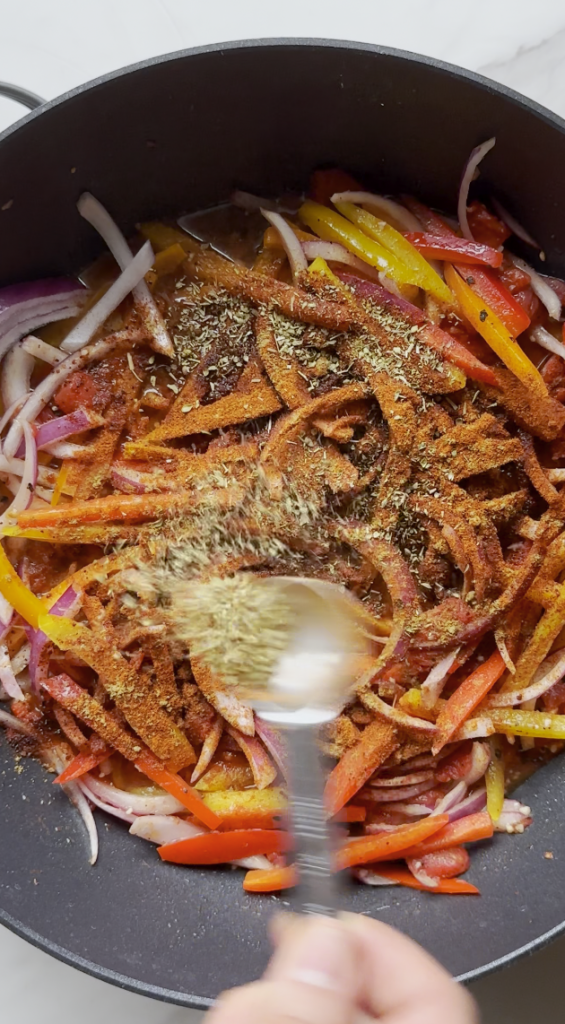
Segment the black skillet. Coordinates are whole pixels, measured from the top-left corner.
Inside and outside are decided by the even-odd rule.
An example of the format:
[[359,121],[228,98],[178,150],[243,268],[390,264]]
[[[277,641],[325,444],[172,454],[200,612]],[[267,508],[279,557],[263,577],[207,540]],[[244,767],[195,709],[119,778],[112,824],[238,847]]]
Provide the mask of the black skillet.
[[[498,139],[481,178],[541,242],[549,257],[545,269],[565,275],[565,205],[562,200],[565,159],[565,123],[543,108],[474,74],[418,56],[354,43],[276,40],[221,45],[164,56],[97,80],[41,107],[0,136],[0,282],[6,283],[79,269],[100,251],[98,239],[76,212],[75,199],[86,188],[100,198],[126,230],[142,219],[201,208],[226,198],[234,185],[266,196],[305,186],[310,170],[324,164],[343,166],[378,191],[411,192],[438,207],[454,211],[460,169],[473,146],[494,134]],[[89,868],[81,821],[38,764],[27,764],[17,775],[11,751],[0,736],[0,921],[50,953],[103,979],[144,994],[194,1007],[206,1007],[221,989],[255,978],[268,958],[267,922],[280,900],[243,894],[240,871],[185,869],[159,863],[154,847],[128,835],[125,827],[98,814],[102,849],[98,866]],[[472,979],[542,945],[565,928],[565,768],[559,759],[532,777],[519,794],[533,808],[534,824],[523,836],[499,836],[473,853],[469,879],[480,886],[482,897],[439,897],[405,890],[350,887],[344,896],[347,908],[379,917],[415,937],[460,978]]]

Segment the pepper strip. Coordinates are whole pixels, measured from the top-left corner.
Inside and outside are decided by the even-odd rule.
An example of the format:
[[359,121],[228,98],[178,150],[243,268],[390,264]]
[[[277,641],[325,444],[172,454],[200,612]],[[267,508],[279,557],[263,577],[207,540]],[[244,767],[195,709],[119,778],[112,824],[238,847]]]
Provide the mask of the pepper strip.
[[417,844],[403,852],[402,857],[422,857],[427,854],[443,850],[469,842],[481,841],[492,837],[494,829],[490,815],[485,812],[479,812],[450,823],[431,837]]
[[211,865],[222,864],[252,856],[286,852],[291,847],[292,837],[288,833],[274,829],[245,829],[232,831],[207,833],[172,842],[158,847],[157,852],[163,861],[186,865]]
[[491,757],[485,776],[488,814],[494,823],[498,820],[503,808],[505,792],[505,780],[504,761],[499,739],[494,737],[490,739]]
[[373,721],[365,728],[358,742],[345,753],[329,775],[325,790],[325,803],[328,814],[335,815],[367,781],[376,769],[382,765],[400,745],[396,735],[396,730],[391,726],[379,721]]
[[523,351],[491,308],[486,305],[482,299],[478,297],[450,264],[445,264],[445,278],[457,298],[464,314],[475,329],[484,339],[507,367],[526,385],[538,395],[547,398],[548,390],[539,372]]
[[430,837],[449,823],[448,815],[429,816],[418,823],[400,827],[396,832],[371,835],[350,839],[337,853],[335,862],[337,870],[369,863],[381,860],[388,860]]
[[386,864],[378,867],[374,873],[388,880],[393,883],[434,894],[480,895],[479,889],[470,883],[458,878],[439,878],[436,885],[429,887],[417,880],[409,870],[399,866]]
[[494,268],[501,266],[503,257],[502,252],[487,245],[466,240],[454,234],[453,236],[436,235],[426,232],[412,232],[406,234],[405,238],[423,255],[429,258],[434,259],[462,262],[469,264],[486,264]]
[[432,752],[435,756],[451,738],[501,677],[506,668],[505,662],[497,650],[460,684],[442,709],[436,723],[440,735],[432,747]]

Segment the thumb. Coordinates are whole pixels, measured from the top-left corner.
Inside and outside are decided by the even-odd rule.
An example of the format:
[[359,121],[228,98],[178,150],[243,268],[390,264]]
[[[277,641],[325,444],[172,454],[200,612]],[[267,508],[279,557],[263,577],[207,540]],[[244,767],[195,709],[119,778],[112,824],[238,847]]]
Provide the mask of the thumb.
[[281,932],[278,946],[263,981],[232,992],[221,999],[210,1019],[210,1024],[287,1024],[291,1020],[297,1024],[355,1024],[357,997],[362,985],[362,972],[358,964],[361,957],[355,939],[340,922],[320,917],[296,919]]

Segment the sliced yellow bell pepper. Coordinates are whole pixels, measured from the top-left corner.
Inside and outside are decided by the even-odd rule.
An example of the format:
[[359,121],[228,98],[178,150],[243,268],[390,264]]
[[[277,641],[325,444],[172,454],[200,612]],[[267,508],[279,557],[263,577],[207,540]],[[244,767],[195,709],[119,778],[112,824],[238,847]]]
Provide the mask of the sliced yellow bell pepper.
[[464,281],[451,264],[445,263],[445,278],[459,302],[462,312],[474,328],[480,334],[511,372],[527,386],[545,398],[548,394],[547,388],[539,372],[493,311]]
[[486,783],[487,809],[493,822],[496,823],[502,811],[503,807],[505,792],[505,777],[503,756],[500,741],[496,736],[490,739],[491,759],[487,770],[485,779]]
[[174,272],[186,258],[186,253],[184,247],[178,242],[175,243],[157,253],[154,263],[154,268],[157,276],[162,276]]
[[370,265],[386,273],[399,284],[417,284],[413,270],[402,263],[388,250],[378,242],[370,238],[338,213],[308,199],[299,210],[299,216],[302,222],[306,224],[322,239],[339,243]]
[[38,628],[44,632],[48,638],[62,650],[66,650],[76,645],[90,643],[92,639],[92,633],[89,627],[68,618],[47,613],[42,602],[42,611],[38,618]]
[[315,275],[317,274],[326,277],[331,284],[343,292],[347,291],[343,284],[330,268],[325,260],[317,256],[309,266],[308,270],[310,274]]
[[64,463],[61,467],[57,476],[51,500],[51,506],[57,506],[59,502],[63,492],[69,472],[70,467],[68,463]]
[[389,224],[361,207],[349,202],[337,202],[336,207],[341,214],[358,227],[366,234],[380,243],[413,272],[413,281],[440,301],[452,305],[453,297],[449,288],[430,264],[402,234]]
[[541,711],[531,711],[516,709],[489,709],[484,713],[492,722],[497,732],[505,734],[547,739],[565,740],[565,715],[552,714]]
[[18,613],[34,628],[38,627],[39,618],[45,615],[45,606],[41,599],[32,593],[25,585],[19,577],[10,562],[1,544],[0,546],[0,592]]

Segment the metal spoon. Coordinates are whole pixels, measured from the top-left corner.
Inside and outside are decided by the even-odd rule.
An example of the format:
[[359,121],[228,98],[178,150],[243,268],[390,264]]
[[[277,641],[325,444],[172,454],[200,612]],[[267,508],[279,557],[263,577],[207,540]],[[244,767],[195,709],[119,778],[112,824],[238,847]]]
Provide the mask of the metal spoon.
[[332,720],[341,710],[347,699],[353,680],[353,656],[367,649],[359,604],[344,588],[334,584],[304,578],[272,577],[264,580],[266,585],[284,588],[284,598],[294,606],[298,625],[285,652],[280,658],[264,694],[252,695],[252,703],[259,717],[284,729],[289,749],[289,798],[291,818],[296,847],[295,863],[299,873],[299,884],[295,897],[298,911],[307,914],[336,915],[336,888],[332,867],[333,842],[323,803],[324,783],[316,745],[316,731],[319,726]]

